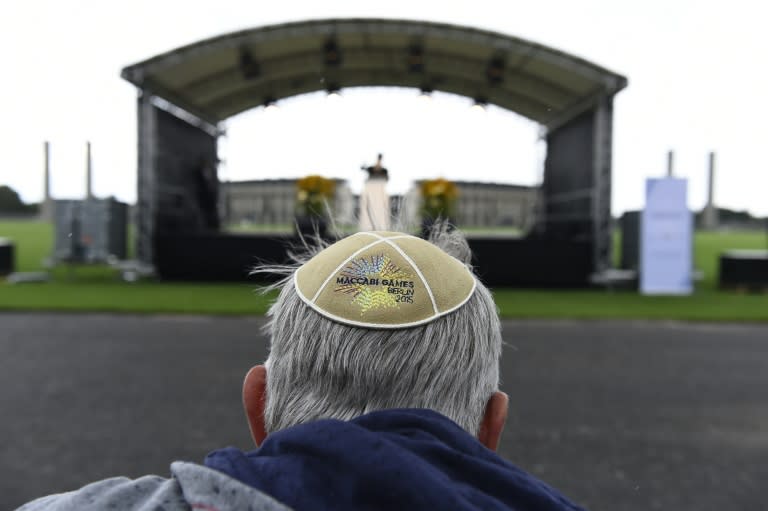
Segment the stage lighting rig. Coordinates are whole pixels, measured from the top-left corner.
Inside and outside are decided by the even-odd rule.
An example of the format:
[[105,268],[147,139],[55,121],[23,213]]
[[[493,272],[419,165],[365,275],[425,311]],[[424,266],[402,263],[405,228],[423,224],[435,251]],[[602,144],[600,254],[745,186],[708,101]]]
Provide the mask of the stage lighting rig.
[[260,75],[260,67],[258,62],[254,58],[248,49],[244,48],[240,48],[239,65],[242,76],[247,80],[258,78]]
[[484,95],[479,95],[474,98],[474,102],[471,108],[472,110],[481,111],[485,111],[488,104],[488,100]]
[[265,110],[273,110],[277,108],[277,101],[275,97],[270,95],[267,96],[266,95],[262,104],[264,106]]
[[408,49],[408,56],[407,61],[408,71],[411,73],[420,73],[424,71],[424,62],[423,49],[420,44],[412,44]]
[[323,51],[324,57],[324,62],[326,67],[340,67],[342,60],[342,55],[338,46],[337,42],[335,38],[331,38],[326,41]]
[[428,103],[433,99],[433,94],[434,90],[431,86],[427,85],[420,86],[420,92],[418,97]]
[[341,92],[341,87],[337,83],[331,82],[326,85],[327,98],[332,99],[336,99],[341,97],[340,90]]
[[489,62],[486,68],[486,78],[489,84],[493,85],[497,85],[503,82],[504,78],[505,63],[503,57],[493,57]]

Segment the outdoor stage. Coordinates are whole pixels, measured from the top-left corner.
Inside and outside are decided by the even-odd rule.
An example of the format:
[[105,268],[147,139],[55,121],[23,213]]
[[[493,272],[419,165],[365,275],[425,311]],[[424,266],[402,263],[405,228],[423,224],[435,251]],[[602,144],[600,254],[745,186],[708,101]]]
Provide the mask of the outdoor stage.
[[[467,238],[474,255],[473,264],[477,275],[487,286],[546,287],[583,287],[589,285],[589,279],[593,271],[591,242],[570,240],[477,236]],[[300,241],[297,237],[286,234],[255,234],[243,235],[223,233],[196,234],[158,236],[155,243],[156,271],[160,278],[170,280],[201,281],[244,281],[248,279],[250,270],[258,263],[273,263],[284,264],[288,259],[287,250],[300,248]]]
[[289,236],[212,234],[218,232],[218,141],[227,119],[247,110],[272,105],[286,98],[319,91],[334,92],[347,88],[376,86],[405,87],[428,93],[436,91],[464,96],[480,106],[493,105],[519,114],[539,124],[547,147],[533,236],[522,239],[475,237],[470,240],[478,275],[490,286],[582,287],[612,268],[611,167],[613,97],[628,84],[625,77],[563,51],[504,34],[426,21],[371,19],[332,19],[295,22],[244,30],[193,43],[124,68],[121,75],[138,88],[138,189],[136,215],[136,256],[141,265],[155,269],[160,278],[192,280],[243,280],[257,261],[284,263]]

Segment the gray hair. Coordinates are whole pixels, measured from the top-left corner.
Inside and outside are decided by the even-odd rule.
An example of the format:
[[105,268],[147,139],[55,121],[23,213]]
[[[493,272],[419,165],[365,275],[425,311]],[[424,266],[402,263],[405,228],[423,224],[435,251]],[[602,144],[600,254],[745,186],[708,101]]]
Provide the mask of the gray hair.
[[[499,366],[502,344],[497,308],[488,289],[479,282],[473,295],[463,307],[430,323],[412,328],[393,330],[366,329],[337,323],[315,312],[300,299],[292,283],[292,273],[298,266],[277,268],[289,276],[273,287],[280,288],[279,296],[268,312],[269,322],[266,327],[271,337],[270,353],[267,362],[267,397],[265,411],[265,426],[269,433],[299,424],[325,418],[348,420],[372,411],[395,408],[426,408],[445,415],[471,434],[476,435],[488,400],[499,386]],[[431,242],[468,265],[471,253],[463,234],[438,227],[430,235]],[[293,258],[299,264],[323,247],[319,242],[313,251]],[[275,269],[261,268],[256,273],[274,273]]]

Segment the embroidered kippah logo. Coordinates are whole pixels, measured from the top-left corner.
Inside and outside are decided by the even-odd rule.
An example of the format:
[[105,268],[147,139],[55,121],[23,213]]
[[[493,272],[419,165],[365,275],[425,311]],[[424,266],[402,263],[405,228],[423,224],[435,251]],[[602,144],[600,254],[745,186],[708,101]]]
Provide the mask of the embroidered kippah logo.
[[359,306],[361,310],[361,316],[370,310],[384,308],[398,308],[401,303],[413,304],[414,294],[414,284],[412,275],[399,267],[385,254],[377,254],[368,258],[364,257],[352,261],[344,268],[336,279],[336,287],[333,291],[353,295],[352,303]]

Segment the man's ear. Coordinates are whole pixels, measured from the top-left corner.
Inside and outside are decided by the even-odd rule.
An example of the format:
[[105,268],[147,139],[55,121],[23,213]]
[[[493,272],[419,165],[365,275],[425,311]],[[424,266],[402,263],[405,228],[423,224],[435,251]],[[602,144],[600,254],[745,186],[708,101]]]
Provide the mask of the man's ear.
[[488,400],[478,433],[478,439],[486,448],[496,451],[507,418],[508,410],[508,397],[504,392],[497,391]]
[[257,365],[250,369],[245,378],[243,385],[243,403],[251,435],[257,447],[263,442],[267,435],[265,428],[264,414],[266,401],[267,374],[265,366],[261,365]]

